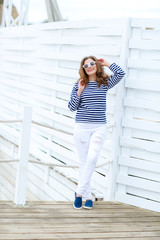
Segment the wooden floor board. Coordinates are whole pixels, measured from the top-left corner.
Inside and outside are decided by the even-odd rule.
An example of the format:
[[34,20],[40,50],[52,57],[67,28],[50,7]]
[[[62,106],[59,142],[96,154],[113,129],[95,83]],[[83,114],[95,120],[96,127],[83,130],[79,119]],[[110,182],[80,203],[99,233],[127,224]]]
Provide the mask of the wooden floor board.
[[15,206],[12,202],[4,201],[0,203],[0,239],[7,240],[23,240],[21,239],[42,240],[58,239],[65,240],[96,240],[104,239],[117,240],[160,240],[160,213],[155,212],[124,204],[115,202],[95,202],[93,210],[74,210],[71,202],[28,202],[25,207],[21,207]]

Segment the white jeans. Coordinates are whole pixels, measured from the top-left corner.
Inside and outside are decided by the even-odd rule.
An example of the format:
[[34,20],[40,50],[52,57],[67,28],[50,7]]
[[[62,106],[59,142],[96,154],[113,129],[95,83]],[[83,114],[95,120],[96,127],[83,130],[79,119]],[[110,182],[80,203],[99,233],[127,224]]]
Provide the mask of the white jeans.
[[90,182],[91,180],[92,175],[96,165],[97,160],[105,140],[107,130],[106,128],[106,124],[100,124],[80,123],[76,123],[75,125],[74,134],[74,138],[76,146],[77,153],[79,161],[79,181],[76,193],[83,196],[84,199],[92,199]]

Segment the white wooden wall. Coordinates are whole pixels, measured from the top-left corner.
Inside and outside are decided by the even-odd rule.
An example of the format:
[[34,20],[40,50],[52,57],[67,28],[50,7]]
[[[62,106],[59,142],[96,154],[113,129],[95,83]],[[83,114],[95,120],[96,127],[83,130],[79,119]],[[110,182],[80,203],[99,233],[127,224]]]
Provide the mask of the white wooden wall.
[[115,199],[123,202],[132,204],[160,212],[160,20],[140,19],[132,19],[131,21],[129,45],[129,50],[127,62],[127,75],[125,83],[126,92],[123,103],[124,107],[124,112],[122,122],[122,134],[120,138],[120,152],[118,160],[116,175],[116,184]]
[[[67,106],[71,90],[78,77],[78,72],[80,61],[85,55],[93,55],[105,58],[112,62],[114,61],[121,65],[126,71],[126,78],[115,88],[108,93],[107,115],[109,122],[117,122],[116,128],[108,130],[108,135],[102,152],[99,161],[114,160],[108,172],[108,166],[96,170],[93,177],[92,186],[95,197],[120,201],[160,211],[160,162],[159,157],[160,145],[159,141],[160,119],[159,97],[160,85],[160,50],[159,46],[160,32],[160,19],[136,19],[114,19],[61,22],[45,24],[34,26],[20,27],[0,30],[0,105],[1,119],[21,119],[23,105],[33,105],[33,119],[53,126],[72,133],[74,125],[74,114],[68,110]],[[46,167],[29,164],[28,200],[73,200],[73,195],[78,177],[78,171],[74,169],[57,168],[53,170]],[[38,159],[70,164],[76,163],[74,143],[72,136],[43,128],[32,126],[32,135],[30,153]],[[11,156],[17,157],[17,149],[12,143],[19,144],[20,124],[0,125],[1,138],[0,143],[1,150]],[[13,199],[16,169],[16,164],[0,164],[1,178],[0,199]]]
[[[67,106],[72,88],[78,77],[78,71],[82,57],[86,55],[94,55],[105,58],[111,61],[120,62],[122,32],[125,27],[125,20],[121,19],[110,19],[107,21],[97,20],[74,22],[64,22],[45,24],[37,26],[31,26],[6,29],[1,29],[0,60],[1,71],[0,72],[0,86],[1,90],[0,101],[0,105],[1,119],[20,119],[23,108],[23,106],[28,104],[33,106],[33,119],[50,125],[72,133],[74,125],[74,113],[70,112]],[[77,169],[56,168],[54,172],[46,167],[29,164],[30,169],[29,174],[28,188],[31,192],[29,196],[34,195],[40,199],[68,200],[73,199],[76,183],[78,179],[78,173]],[[32,135],[30,153],[38,159],[69,164],[76,163],[74,142],[72,136],[61,133],[40,127],[32,126]],[[92,185],[94,196],[98,198],[103,198],[106,188],[108,165],[96,170],[94,173]],[[7,124],[0,127],[2,137],[11,141],[18,145],[20,128],[20,124]],[[108,160],[112,160],[112,140],[114,131],[110,128],[106,142],[98,162],[103,162]],[[115,109],[116,87],[108,93],[108,119],[113,123],[115,116]],[[10,154],[11,145],[5,142],[1,138],[1,150]],[[1,165],[1,174],[5,175],[9,178],[6,164]],[[15,172],[16,165],[12,164]],[[8,195],[11,196],[9,189]]]

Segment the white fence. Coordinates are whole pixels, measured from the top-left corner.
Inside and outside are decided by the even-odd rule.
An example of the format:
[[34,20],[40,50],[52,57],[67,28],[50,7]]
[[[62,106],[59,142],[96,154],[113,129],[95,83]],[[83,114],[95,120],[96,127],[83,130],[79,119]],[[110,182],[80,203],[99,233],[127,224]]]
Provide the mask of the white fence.
[[120,139],[120,152],[118,160],[116,180],[117,186],[115,198],[120,201],[140,206],[154,210],[160,211],[160,44],[160,19],[132,19],[130,30],[129,51],[127,63],[127,77],[125,84],[126,94],[123,101],[124,107],[124,113],[122,121],[122,133]]
[[[160,109],[159,105],[160,79],[160,50],[159,46],[160,32],[160,19],[136,19],[111,19],[53,23],[34,26],[20,27],[0,30],[0,87],[1,91],[0,100],[1,119],[21,119],[21,113],[24,105],[33,105],[33,119],[72,133],[74,124],[74,114],[68,110],[67,106],[72,87],[77,78],[80,61],[83,56],[92,54],[118,63],[124,68],[127,74],[123,82],[109,92],[107,99],[108,103],[107,114],[109,122],[116,122],[116,127],[108,130],[108,136],[99,161],[113,160],[112,167],[106,166],[96,170],[93,177],[92,186],[92,191],[97,198],[112,199],[148,208],[153,210],[160,211],[160,162],[159,158],[160,148],[159,134],[160,130]],[[77,169],[56,168],[53,170],[47,167],[31,165],[29,167],[27,200],[72,200],[77,180]],[[76,163],[74,143],[71,135],[48,129],[38,128],[32,125],[32,131],[30,153],[40,160],[53,161],[59,163],[71,164]],[[20,128],[19,124],[7,124],[0,127],[1,134],[0,147],[2,151],[16,158],[16,150],[15,145],[19,144],[19,134]],[[0,199],[13,199],[16,168],[15,164],[0,164],[1,177]]]

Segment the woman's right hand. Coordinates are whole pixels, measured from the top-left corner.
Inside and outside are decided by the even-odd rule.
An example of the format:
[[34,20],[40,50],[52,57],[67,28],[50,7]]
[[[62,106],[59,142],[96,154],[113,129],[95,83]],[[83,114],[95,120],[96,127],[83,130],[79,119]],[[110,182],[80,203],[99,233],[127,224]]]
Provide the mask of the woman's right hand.
[[77,95],[79,98],[80,96],[81,95],[83,91],[86,86],[85,87],[84,81],[85,80],[81,79],[78,84],[78,88]]

